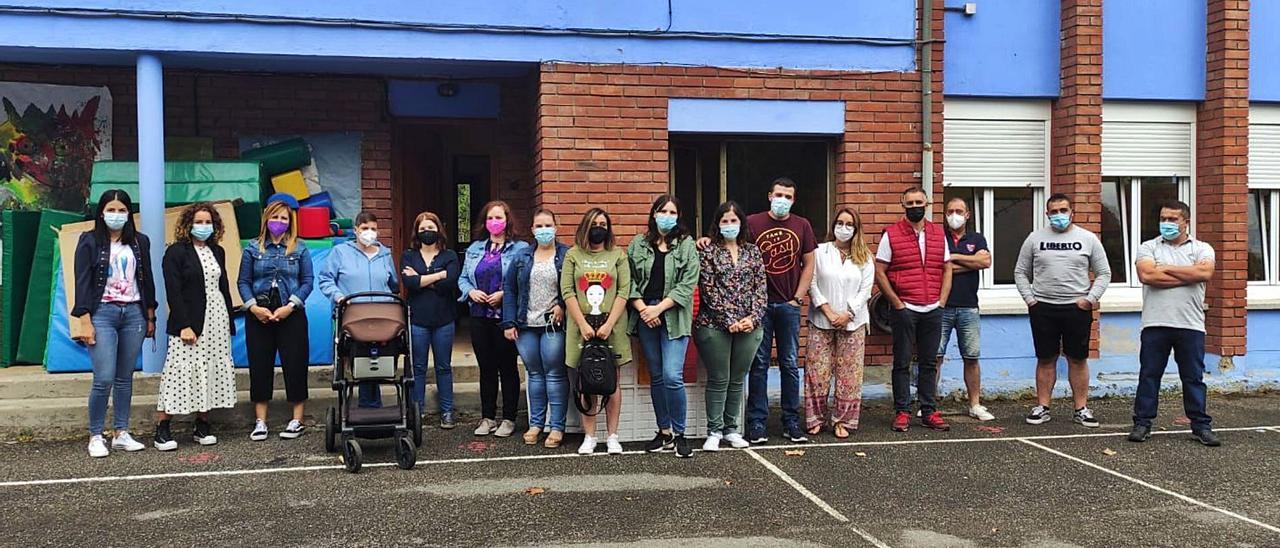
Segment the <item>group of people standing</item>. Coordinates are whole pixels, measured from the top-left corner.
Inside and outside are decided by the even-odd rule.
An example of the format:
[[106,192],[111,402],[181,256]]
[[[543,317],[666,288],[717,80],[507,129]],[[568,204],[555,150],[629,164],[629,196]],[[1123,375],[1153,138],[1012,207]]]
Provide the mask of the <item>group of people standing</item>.
[[[304,304],[315,286],[334,303],[360,292],[406,292],[411,320],[415,382],[409,398],[416,413],[426,414],[426,363],[433,358],[440,428],[455,428],[451,360],[459,303],[465,304],[480,372],[481,419],[473,434],[506,437],[515,434],[520,385],[517,356],[526,368],[530,415],[523,442],[555,449],[563,443],[573,379],[584,342],[599,339],[612,348],[617,366],[631,362],[631,337],[637,337],[647,365],[657,431],[645,450],[691,457],[683,367],[691,338],[706,369],[707,451],[768,442],[768,370],[775,357],[781,373],[781,435],[798,444],[828,427],[836,438],[846,438],[859,428],[864,360],[873,284],[889,304],[893,339],[893,431],[910,428],[913,383],[922,427],[949,430],[937,403],[938,366],[954,331],[963,361],[970,416],[985,422],[996,418],[980,403],[978,273],[992,264],[986,239],[966,230],[971,212],[962,198],[945,203],[946,227],[929,221],[929,197],[919,186],[902,192],[903,218],[885,229],[873,255],[857,211],[846,206],[834,212],[827,241],[819,244],[808,220],[790,212],[798,191],[792,180],[778,177],[769,187],[769,210],[748,215],[733,200],[720,204],[701,238],[687,232],[676,196],[660,195],[650,207],[646,230],[621,248],[609,213],[596,207],[583,214],[571,242],[560,242],[556,213],[541,207],[532,216],[528,243],[507,202],[490,201],[463,258],[451,250],[442,218],[426,211],[413,220],[411,241],[397,268],[370,212],[355,218],[356,239],[336,245],[317,274],[307,247],[297,238],[297,202],[281,194],[268,199],[258,240],[244,249],[236,289],[243,302],[255,442],[269,437],[267,414],[278,357],[293,415],[278,436],[291,440],[304,434],[309,338]],[[157,408],[156,449],[176,449],[171,416],[195,414],[192,440],[200,445],[216,444],[206,413],[237,403],[230,342],[234,327],[220,216],[210,203],[196,203],[184,209],[161,266],[169,307],[167,354]],[[91,316],[77,340],[89,347],[94,373],[90,398],[90,456],[110,454],[103,433],[109,397],[115,396],[113,450],[138,451],[145,447],[128,433],[132,375],[144,338],[154,337],[156,302],[147,237],[133,225],[129,195],[116,189],[100,196],[93,230],[82,235],[76,248],[74,317]],[[1047,201],[1048,226],[1029,235],[1019,253],[1014,279],[1028,309],[1036,354],[1036,404],[1025,422],[1047,423],[1059,354],[1067,357],[1075,423],[1096,428],[1100,422],[1087,405],[1089,341],[1095,310],[1111,278],[1107,258],[1097,235],[1073,224],[1070,197],[1056,193]],[[1142,244],[1136,267],[1145,288],[1140,376],[1131,441],[1149,438],[1160,381],[1171,350],[1178,365],[1194,436],[1207,445],[1219,445],[1205,410],[1203,296],[1213,269],[1213,248],[1189,236],[1190,207],[1174,201],[1160,209],[1161,236]],[[607,452],[623,452],[617,434],[622,401],[617,392],[604,405]],[[803,402],[797,365],[802,308],[810,307]],[[578,453],[591,454],[599,447],[595,417],[586,416]],[[381,406],[377,386],[360,386],[359,406]]]

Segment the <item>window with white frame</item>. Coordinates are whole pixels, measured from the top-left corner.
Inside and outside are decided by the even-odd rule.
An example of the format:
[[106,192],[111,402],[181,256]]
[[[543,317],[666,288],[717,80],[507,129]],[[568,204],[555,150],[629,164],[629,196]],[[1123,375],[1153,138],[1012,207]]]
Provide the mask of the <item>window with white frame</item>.
[[[1134,265],[1137,250],[1142,242],[1158,236],[1159,211],[1162,204],[1175,199],[1192,204],[1195,159],[1194,138],[1195,107],[1189,105],[1118,103],[1104,103],[1102,133],[1101,239],[1106,250],[1112,273],[1111,287],[1140,287]],[[1196,212],[1193,206],[1192,228]]]
[[1247,279],[1252,288],[1271,290],[1280,288],[1280,261],[1278,257],[1280,248],[1280,203],[1280,106],[1253,105],[1250,109],[1249,144],[1249,193],[1247,205],[1248,252]]
[[949,99],[944,106],[944,203],[954,197],[962,197],[972,212],[967,230],[981,233],[987,239],[992,257],[992,267],[981,272],[981,288],[988,289],[1014,286],[1013,273],[1020,247],[1028,234],[1044,224],[1042,207],[1049,174],[1049,139],[1051,107],[1047,101],[1006,101]]

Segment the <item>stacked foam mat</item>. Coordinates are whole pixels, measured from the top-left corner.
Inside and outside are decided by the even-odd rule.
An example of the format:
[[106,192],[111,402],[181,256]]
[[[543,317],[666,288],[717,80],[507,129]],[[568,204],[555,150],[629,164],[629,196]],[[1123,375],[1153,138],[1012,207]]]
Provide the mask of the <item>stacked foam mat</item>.
[[[182,205],[202,201],[241,201],[235,208],[235,216],[243,237],[256,237],[259,228],[262,211],[262,169],[257,161],[202,161],[198,162],[165,162],[165,207]],[[137,202],[139,198],[138,183],[138,164],[134,162],[101,161],[95,162],[91,180],[90,201],[95,202],[102,192],[111,189],[120,189],[126,192]]]
[[22,316],[28,295],[31,271],[30,267],[34,259],[37,233],[40,220],[40,212],[5,210],[2,215],[3,249],[3,275],[2,284],[3,296],[0,300],[0,366],[7,366],[15,361],[22,325]]

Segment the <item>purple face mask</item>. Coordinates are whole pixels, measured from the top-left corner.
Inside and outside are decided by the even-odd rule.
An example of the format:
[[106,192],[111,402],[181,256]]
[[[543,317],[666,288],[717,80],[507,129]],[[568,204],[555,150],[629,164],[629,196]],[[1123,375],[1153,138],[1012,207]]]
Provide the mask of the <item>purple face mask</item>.
[[284,234],[288,229],[289,225],[288,221],[284,221],[272,219],[267,221],[267,229],[274,237],[278,237]]

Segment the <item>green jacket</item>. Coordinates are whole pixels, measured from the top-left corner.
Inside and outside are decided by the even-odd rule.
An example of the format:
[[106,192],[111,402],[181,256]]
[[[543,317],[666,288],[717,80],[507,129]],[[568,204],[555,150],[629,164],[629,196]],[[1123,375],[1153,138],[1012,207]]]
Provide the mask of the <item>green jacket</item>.
[[[693,294],[698,282],[700,273],[700,260],[692,237],[685,236],[671,245],[664,264],[665,276],[663,295],[674,300],[676,306],[664,312],[662,320],[666,324],[669,339],[691,336],[693,319]],[[633,238],[628,247],[627,253],[631,263],[631,291],[627,302],[641,298],[647,285],[656,255],[655,251],[642,234]],[[629,334],[636,334],[640,320],[640,314],[632,311],[629,324]]]

